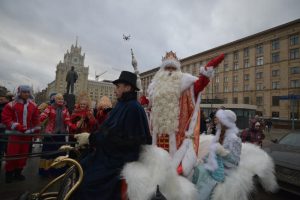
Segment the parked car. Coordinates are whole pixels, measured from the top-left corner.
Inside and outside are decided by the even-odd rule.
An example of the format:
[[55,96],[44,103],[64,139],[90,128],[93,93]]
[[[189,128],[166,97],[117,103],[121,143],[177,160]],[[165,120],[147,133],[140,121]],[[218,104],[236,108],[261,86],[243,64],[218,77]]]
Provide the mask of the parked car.
[[273,158],[275,165],[276,176],[281,189],[300,195],[300,130],[298,131],[290,132],[282,138],[278,140],[273,140],[273,143],[269,146],[263,149]]

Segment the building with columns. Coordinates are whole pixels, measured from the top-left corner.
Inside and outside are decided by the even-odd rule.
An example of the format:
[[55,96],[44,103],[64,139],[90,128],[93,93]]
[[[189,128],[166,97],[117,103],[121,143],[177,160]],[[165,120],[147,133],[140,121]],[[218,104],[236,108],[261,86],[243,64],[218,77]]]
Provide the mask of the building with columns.
[[86,92],[90,97],[93,102],[97,102],[102,96],[107,96],[113,101],[115,101],[114,89],[114,85],[109,81],[102,81],[88,80],[89,66],[85,66],[85,54],[81,52],[81,48],[77,43],[71,46],[70,51],[68,50],[64,55],[64,59],[58,63],[56,67],[56,71],[55,80],[48,84],[47,91],[47,97],[49,97],[51,93],[62,93],[62,94],[66,93],[66,89],[67,85],[66,78],[67,73],[71,68],[71,66],[74,66],[76,71],[78,75],[78,79],[74,86],[74,94],[77,95],[82,92]]
[[[237,104],[252,105],[256,106],[256,113],[266,118],[286,120],[290,120],[294,117],[299,120],[300,106],[299,100],[291,100],[290,96],[300,95],[300,43],[299,39],[300,35],[300,19],[266,30],[208,50],[185,58],[181,59],[182,71],[198,76],[200,66],[203,66],[210,60],[221,53],[225,53],[225,59],[219,66],[216,71],[215,76],[202,95],[203,103],[215,104],[213,103],[232,105]],[[146,91],[151,80],[159,68],[158,67],[140,74],[144,92]]]

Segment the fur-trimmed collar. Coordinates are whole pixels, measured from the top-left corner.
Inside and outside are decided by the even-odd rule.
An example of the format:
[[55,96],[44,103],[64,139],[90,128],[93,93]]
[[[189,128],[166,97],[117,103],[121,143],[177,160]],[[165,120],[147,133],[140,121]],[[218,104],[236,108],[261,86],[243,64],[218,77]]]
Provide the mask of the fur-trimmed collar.
[[193,84],[198,78],[192,75],[187,73],[183,73],[182,79],[181,82],[181,92],[185,91],[187,89],[191,86],[193,85]]

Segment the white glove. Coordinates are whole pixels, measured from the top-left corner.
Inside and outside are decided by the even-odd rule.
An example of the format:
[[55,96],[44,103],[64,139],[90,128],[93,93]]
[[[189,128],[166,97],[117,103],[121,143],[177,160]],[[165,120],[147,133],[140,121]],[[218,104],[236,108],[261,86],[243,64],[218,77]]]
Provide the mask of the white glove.
[[79,143],[79,147],[82,146],[87,145],[85,144],[89,144],[89,138],[90,134],[86,132],[78,134],[73,135],[75,136],[74,137],[77,141]]
[[64,145],[59,148],[59,149],[63,151],[69,151],[73,149],[74,148],[69,145]]
[[223,157],[228,155],[230,152],[223,147],[220,143],[217,143],[216,149],[216,153],[219,155]]

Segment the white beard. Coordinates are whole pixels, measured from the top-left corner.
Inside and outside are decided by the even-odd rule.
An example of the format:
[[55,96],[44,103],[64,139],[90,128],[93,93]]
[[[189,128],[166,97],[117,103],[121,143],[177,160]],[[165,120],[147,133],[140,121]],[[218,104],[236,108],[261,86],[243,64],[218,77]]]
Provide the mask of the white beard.
[[171,73],[167,71],[161,70],[156,73],[153,79],[151,87],[149,87],[150,100],[152,104],[151,117],[151,122],[153,129],[153,134],[173,134],[178,131],[179,119],[179,114],[180,108],[179,103],[181,92],[181,82],[183,74],[181,71],[175,71]]

